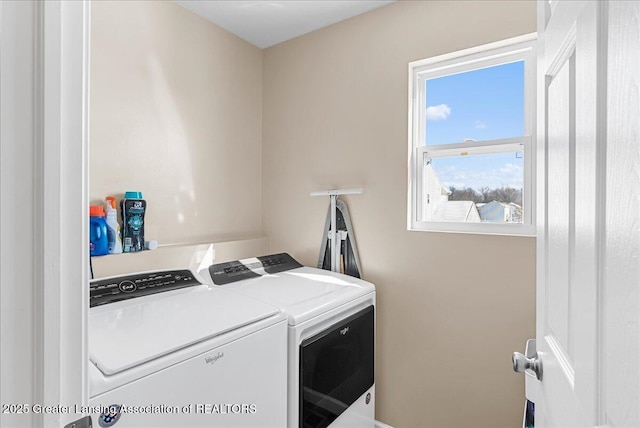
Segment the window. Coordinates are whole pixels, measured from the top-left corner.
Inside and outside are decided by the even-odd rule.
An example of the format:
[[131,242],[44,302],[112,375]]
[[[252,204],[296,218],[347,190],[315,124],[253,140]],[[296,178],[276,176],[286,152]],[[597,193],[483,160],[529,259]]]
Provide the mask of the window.
[[535,154],[533,137],[535,76],[534,35],[528,35],[416,62],[409,63],[409,165],[409,186],[410,190],[408,224],[409,229],[480,233],[531,235],[535,234],[534,183]]

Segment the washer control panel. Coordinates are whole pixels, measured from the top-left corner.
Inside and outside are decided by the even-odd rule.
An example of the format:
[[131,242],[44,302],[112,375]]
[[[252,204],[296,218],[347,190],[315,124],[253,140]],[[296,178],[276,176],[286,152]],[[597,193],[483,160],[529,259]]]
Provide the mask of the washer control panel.
[[90,307],[148,295],[201,284],[193,275],[190,270],[169,270],[115,277],[101,280],[95,280],[90,283]]
[[281,253],[264,256],[210,265],[209,272],[214,284],[219,285],[223,285],[246,279],[257,277],[267,274],[272,274],[301,267],[303,266],[287,253]]

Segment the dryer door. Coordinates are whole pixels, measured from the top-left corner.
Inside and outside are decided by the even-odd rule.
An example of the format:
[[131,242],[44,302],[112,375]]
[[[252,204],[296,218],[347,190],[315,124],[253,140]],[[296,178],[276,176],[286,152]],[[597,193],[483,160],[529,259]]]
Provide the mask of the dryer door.
[[369,306],[361,311],[335,324],[326,330],[310,338],[304,340],[300,346],[300,414],[299,428],[323,428],[328,426],[374,384],[374,306]]

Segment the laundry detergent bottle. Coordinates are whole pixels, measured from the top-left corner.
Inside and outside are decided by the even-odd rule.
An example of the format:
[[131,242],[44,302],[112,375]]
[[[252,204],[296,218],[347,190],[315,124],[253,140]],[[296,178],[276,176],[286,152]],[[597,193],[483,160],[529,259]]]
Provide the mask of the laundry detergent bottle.
[[108,254],[119,254],[123,252],[121,233],[117,215],[116,205],[116,201],[115,197],[107,197],[105,200],[106,220],[108,239]]
[[90,256],[99,256],[108,254],[108,244],[107,225],[104,211],[102,206],[90,206]]
[[124,198],[121,202],[122,230],[123,248],[123,252],[137,252],[145,249],[144,232],[144,220],[146,209],[146,202],[142,197],[142,193],[135,191],[127,191]]

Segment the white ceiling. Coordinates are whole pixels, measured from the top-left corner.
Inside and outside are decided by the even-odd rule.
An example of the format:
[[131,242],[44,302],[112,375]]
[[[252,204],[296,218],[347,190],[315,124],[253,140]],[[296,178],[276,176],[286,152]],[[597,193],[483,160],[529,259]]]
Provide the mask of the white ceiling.
[[257,1],[175,0],[179,4],[232,33],[260,48],[265,48],[316,30],[394,2],[395,0],[354,1],[350,0],[335,1],[327,0],[315,0],[299,1],[293,0],[275,1],[265,0]]

